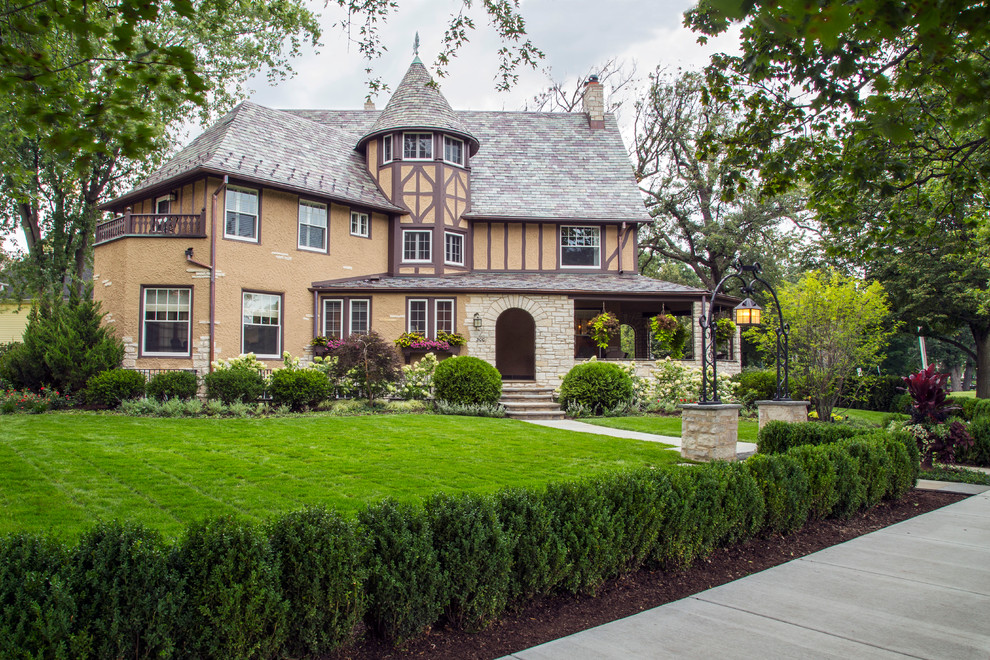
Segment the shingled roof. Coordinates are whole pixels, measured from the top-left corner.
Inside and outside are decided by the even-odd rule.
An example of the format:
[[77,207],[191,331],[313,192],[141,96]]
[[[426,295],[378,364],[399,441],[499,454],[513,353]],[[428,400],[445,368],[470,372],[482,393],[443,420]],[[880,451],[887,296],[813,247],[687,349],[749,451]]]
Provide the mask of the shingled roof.
[[290,113],[272,109],[245,101],[222,118],[164,166],[145,179],[129,193],[105,205],[113,207],[140,196],[144,191],[164,185],[198,171],[237,177],[244,180],[290,189],[391,212],[404,212],[387,200],[367,173],[363,156],[354,150],[355,138],[352,133]]
[[432,80],[425,66],[416,57],[387,104],[369,131],[361,137],[360,144],[380,134],[400,129],[432,129],[451,133],[467,139],[471,142],[471,153],[477,152],[478,140],[464,125]]
[[391,277],[383,276],[320,281],[312,283],[312,288],[323,290],[397,291],[438,290],[453,292],[512,292],[516,291],[539,292],[544,291],[560,295],[643,295],[652,296],[668,294],[696,296],[706,291],[635,274],[591,273],[572,274],[567,273],[531,272],[497,273],[486,272],[451,275],[440,277],[407,276]]

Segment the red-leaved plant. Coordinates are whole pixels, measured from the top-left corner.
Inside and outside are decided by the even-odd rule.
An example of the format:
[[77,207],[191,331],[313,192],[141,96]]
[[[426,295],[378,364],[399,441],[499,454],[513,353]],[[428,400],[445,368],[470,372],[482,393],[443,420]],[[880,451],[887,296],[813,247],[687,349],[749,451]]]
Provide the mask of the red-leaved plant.
[[916,435],[921,453],[922,468],[930,469],[936,457],[943,462],[954,463],[956,450],[971,446],[974,441],[963,423],[955,421],[946,427],[942,424],[952,411],[959,408],[948,404],[946,386],[949,374],[936,372],[934,363],[926,368],[903,379],[913,400],[912,413],[912,424],[918,425]]

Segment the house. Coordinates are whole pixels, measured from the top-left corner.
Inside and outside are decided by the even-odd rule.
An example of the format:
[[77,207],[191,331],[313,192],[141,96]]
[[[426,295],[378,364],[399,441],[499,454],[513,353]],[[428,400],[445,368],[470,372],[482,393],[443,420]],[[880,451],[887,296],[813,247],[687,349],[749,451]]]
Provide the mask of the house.
[[[126,367],[208,369],[211,361],[253,352],[276,367],[284,351],[309,357],[314,336],[343,336],[374,330],[390,340],[409,330],[433,337],[440,331],[462,333],[468,340],[464,352],[492,362],[506,378],[553,383],[574,364],[595,353],[587,335],[588,321],[603,310],[613,311],[627,327],[624,349],[616,342],[606,357],[627,356],[650,365],[648,319],[663,309],[688,319],[695,335],[687,350],[700,358],[699,317],[707,292],[638,275],[637,228],[649,221],[615,119],[605,113],[602,85],[594,78],[587,83],[583,114],[453,110],[417,56],[383,110],[278,110],[243,102],[133,190],[103,206],[115,216],[97,226],[94,271],[96,296],[127,346]],[[738,356],[725,367],[738,369]]]

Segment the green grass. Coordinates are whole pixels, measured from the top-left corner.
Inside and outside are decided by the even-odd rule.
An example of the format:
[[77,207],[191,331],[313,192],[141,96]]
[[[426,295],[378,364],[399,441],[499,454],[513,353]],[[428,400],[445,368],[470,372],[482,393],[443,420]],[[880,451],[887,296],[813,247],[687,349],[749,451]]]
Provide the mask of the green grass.
[[990,474],[985,473],[980,471],[941,465],[936,465],[929,471],[924,471],[920,474],[920,478],[937,481],[965,483],[990,486]]
[[[681,437],[681,417],[676,416],[638,415],[637,416],[596,418],[583,418],[578,421],[607,427],[675,437]],[[835,409],[836,413],[851,419],[878,425],[889,413],[871,411]],[[739,441],[757,443],[758,425],[757,420],[750,420],[740,419],[739,424],[738,437]]]
[[976,390],[970,390],[966,391],[956,391],[948,393],[951,397],[970,398],[975,398],[976,394]]
[[367,503],[390,496],[409,501],[437,491],[490,493],[507,486],[539,486],[551,480],[574,478],[615,469],[677,462],[679,455],[658,444],[555,430],[512,420],[424,415],[341,417],[309,416],[260,419],[162,419],[79,413],[3,416],[0,438],[0,531],[50,531],[68,538],[76,535],[98,519],[132,519],[174,537],[190,522],[209,515],[234,514],[255,520],[309,505],[326,504],[350,515]]

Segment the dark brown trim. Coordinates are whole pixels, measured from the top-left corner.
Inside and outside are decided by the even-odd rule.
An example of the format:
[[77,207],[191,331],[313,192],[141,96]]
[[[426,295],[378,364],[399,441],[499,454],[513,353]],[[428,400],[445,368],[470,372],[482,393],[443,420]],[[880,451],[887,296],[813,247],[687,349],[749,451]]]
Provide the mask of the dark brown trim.
[[487,223],[487,259],[486,268],[491,270],[492,266],[492,223]]
[[539,223],[539,229],[538,246],[539,250],[538,261],[538,270],[543,272],[544,268],[544,231],[545,227],[544,223]]
[[280,300],[279,309],[279,344],[278,356],[274,358],[270,357],[258,357],[262,360],[271,360],[280,359],[285,351],[284,347],[285,341],[285,322],[286,316],[284,292],[269,291],[252,289],[241,288],[241,295],[240,318],[240,354],[245,354],[243,332],[244,328],[243,315],[243,294],[248,293],[266,295],[274,295],[279,296]]
[[[191,359],[193,351],[193,330],[195,302],[195,287],[191,285],[153,284],[141,284],[140,289],[138,343],[138,358]],[[145,294],[146,289],[184,289],[190,291],[188,353],[184,354],[154,355],[145,355],[143,341],[145,320],[144,316]]]
[[409,305],[411,301],[418,300],[426,301],[427,305],[426,314],[426,320],[427,330],[423,333],[426,338],[435,340],[437,335],[436,328],[437,317],[436,312],[436,303],[439,301],[452,301],[452,328],[451,332],[457,333],[457,305],[458,301],[457,296],[452,295],[448,296],[442,295],[407,295],[404,299],[404,315],[405,319],[404,332],[410,332],[410,310]]
[[527,247],[526,238],[528,231],[529,224],[525,223],[522,225],[521,248],[521,267],[523,271],[527,270]]
[[320,306],[319,302],[320,298],[319,292],[314,290],[313,292],[313,309],[314,313],[313,328],[313,338],[319,335],[320,311]]
[[[296,250],[302,252],[306,252],[314,254],[330,254],[331,203],[300,195],[297,200],[296,235]],[[299,238],[300,224],[298,216],[298,208],[303,202],[307,202],[324,206],[326,210],[325,244],[322,250],[310,248],[301,248],[299,245]]]
[[[441,231],[434,231],[432,238],[434,247],[432,255],[436,271],[440,275],[444,274],[445,267],[443,230],[446,225],[445,218],[447,210],[445,205],[447,167],[443,161],[441,152],[441,158],[435,163],[435,181],[433,187],[433,194],[434,224]],[[441,135],[439,141],[442,149],[443,140]]]
[[[441,259],[444,265],[457,269],[461,269],[465,268],[467,263],[466,248],[467,241],[466,236],[462,231],[444,228],[442,232],[443,236],[443,241]],[[446,235],[448,234],[456,235],[461,237],[462,263],[458,264],[446,261]]]
[[[620,232],[617,227],[616,234],[616,247],[609,256],[605,265],[608,270],[611,270],[611,266],[614,262],[619,261],[616,265],[616,271],[621,270],[620,243]],[[603,253],[604,251],[604,237],[608,232],[606,227],[602,227],[603,241]]]
[[647,224],[653,221],[649,219],[617,218],[579,218],[575,217],[561,218],[553,218],[530,216],[516,216],[484,215],[465,212],[462,217],[473,222],[496,222],[519,223],[523,222],[553,224],[559,225],[592,224],[619,224],[624,223]]
[[509,268],[509,231],[507,223],[503,223],[503,263],[504,261],[503,268],[506,272]]
[[[347,235],[355,238],[371,240],[373,232],[373,217],[374,213],[359,210],[349,207],[347,213]],[[354,234],[351,229],[352,223],[352,215],[356,213],[366,215],[368,219],[368,236],[363,236],[358,234]]]

